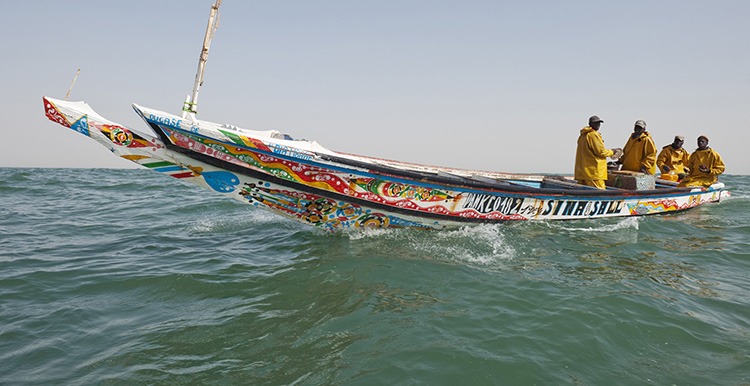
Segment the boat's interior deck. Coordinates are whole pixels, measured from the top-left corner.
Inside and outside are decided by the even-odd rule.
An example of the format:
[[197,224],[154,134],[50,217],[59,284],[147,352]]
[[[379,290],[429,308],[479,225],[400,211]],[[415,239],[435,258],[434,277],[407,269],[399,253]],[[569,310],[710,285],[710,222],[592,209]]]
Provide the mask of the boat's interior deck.
[[610,178],[607,182],[607,189],[603,191],[595,188],[578,184],[571,176],[553,175],[539,175],[499,173],[429,166],[344,154],[330,153],[332,154],[318,154],[320,159],[342,165],[346,165],[367,170],[371,172],[394,177],[418,181],[424,183],[431,183],[477,189],[485,189],[509,191],[523,193],[534,192],[556,194],[570,194],[565,192],[587,195],[615,195],[627,192],[638,193],[676,187],[676,182],[658,180],[653,176],[640,173],[614,171],[610,173]]
[[[371,169],[388,174],[457,185],[492,188],[545,189],[572,191],[596,191],[596,188],[578,184],[571,176],[530,174],[504,173],[431,166],[342,153],[331,152],[330,154],[321,154],[321,158],[340,163]],[[678,183],[657,178],[653,176],[635,172],[619,171],[610,171],[610,178],[607,182],[607,191],[626,191],[664,189],[675,188]]]

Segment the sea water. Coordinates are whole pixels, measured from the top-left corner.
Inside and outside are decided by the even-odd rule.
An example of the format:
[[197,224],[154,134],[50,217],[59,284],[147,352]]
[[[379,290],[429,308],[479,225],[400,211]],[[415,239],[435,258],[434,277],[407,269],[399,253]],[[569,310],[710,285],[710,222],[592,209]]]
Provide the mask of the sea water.
[[750,176],[720,176],[734,196],[729,199],[681,213],[637,218],[525,223],[470,227],[454,231],[378,230],[330,233],[306,226],[146,170],[68,169],[0,169],[0,385],[416,385],[750,385]]

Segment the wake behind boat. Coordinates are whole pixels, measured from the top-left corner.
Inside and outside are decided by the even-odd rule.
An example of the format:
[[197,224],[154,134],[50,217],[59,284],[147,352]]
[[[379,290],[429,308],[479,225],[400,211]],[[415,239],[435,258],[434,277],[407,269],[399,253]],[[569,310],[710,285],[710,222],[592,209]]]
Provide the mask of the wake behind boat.
[[297,140],[277,131],[255,131],[196,119],[197,100],[209,44],[215,30],[220,0],[212,8],[192,97],[186,99],[182,117],[133,104],[133,108],[156,135],[140,133],[102,117],[84,102],[71,102],[44,97],[45,114],[51,120],[86,135],[108,148],[115,154],[150,169],[161,172],[232,198],[317,227],[332,230],[362,227],[403,227],[433,229],[448,229],[474,224],[503,222],[517,220],[565,220],[633,216],[674,212],[717,201],[729,194],[720,181],[709,187],[678,188],[667,182],[655,184],[653,176],[616,174],[609,189],[601,190],[579,185],[569,177],[502,173],[428,166],[336,152],[328,149],[313,141]]

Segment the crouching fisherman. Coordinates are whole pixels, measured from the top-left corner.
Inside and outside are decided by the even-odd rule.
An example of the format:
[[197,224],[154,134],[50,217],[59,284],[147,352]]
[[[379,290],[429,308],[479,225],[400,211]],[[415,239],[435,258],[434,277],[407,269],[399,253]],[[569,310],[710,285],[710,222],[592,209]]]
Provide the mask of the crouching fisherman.
[[659,154],[656,162],[657,166],[664,175],[671,174],[676,175],[678,181],[687,176],[688,170],[686,166],[690,155],[683,147],[684,141],[684,137],[680,136],[675,136],[673,143],[663,147]]
[[725,171],[725,166],[719,154],[708,146],[709,140],[704,136],[700,136],[697,140],[698,148],[690,156],[687,165],[689,169],[689,174],[680,183],[677,187],[710,186],[718,180],[717,177]]

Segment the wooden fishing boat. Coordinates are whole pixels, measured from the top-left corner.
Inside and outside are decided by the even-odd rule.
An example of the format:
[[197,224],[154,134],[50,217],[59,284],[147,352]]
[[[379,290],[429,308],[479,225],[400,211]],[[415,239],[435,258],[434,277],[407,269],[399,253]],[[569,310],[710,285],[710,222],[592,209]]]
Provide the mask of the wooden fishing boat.
[[314,226],[330,230],[364,227],[403,227],[433,229],[449,229],[475,224],[504,222],[518,220],[567,220],[635,216],[675,212],[718,201],[730,194],[719,181],[709,187],[679,188],[667,181],[656,183],[653,176],[613,173],[607,191],[577,185],[570,177],[543,175],[513,174],[420,165],[332,151],[313,141],[297,140],[277,131],[253,131],[197,119],[197,98],[209,45],[215,29],[220,0],[212,8],[192,96],[187,97],[181,117],[133,104],[135,111],[153,131],[153,135],[136,131],[102,117],[83,102],[73,102],[43,97],[45,114],[51,120],[86,135],[108,148],[116,155],[146,167],[232,198]]

